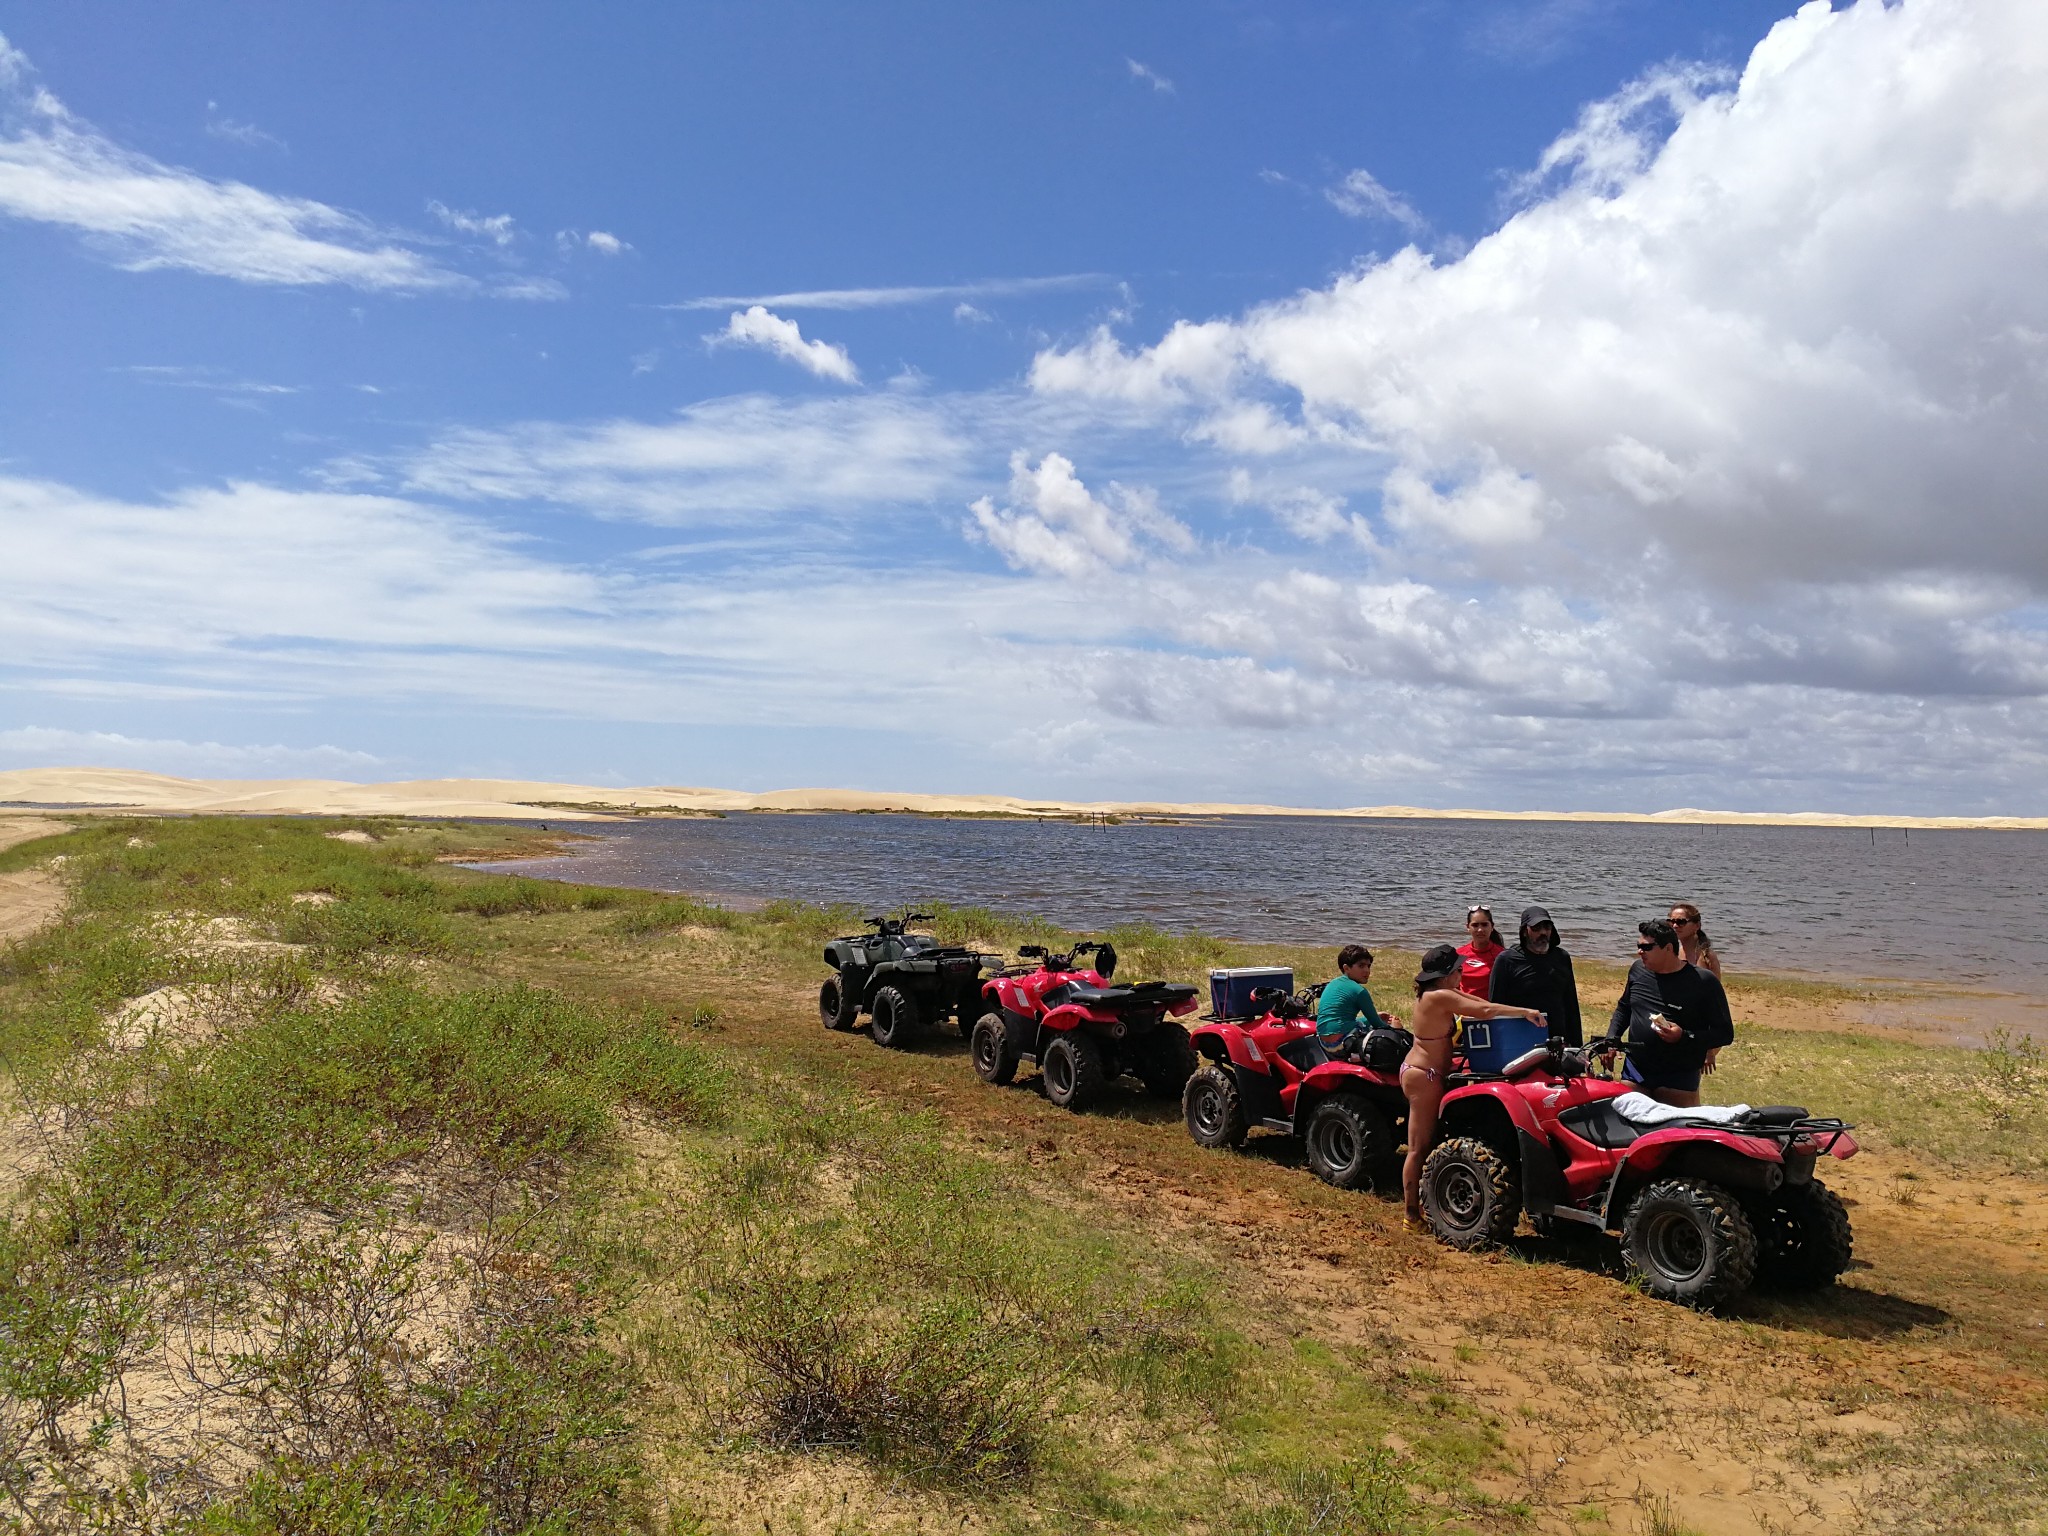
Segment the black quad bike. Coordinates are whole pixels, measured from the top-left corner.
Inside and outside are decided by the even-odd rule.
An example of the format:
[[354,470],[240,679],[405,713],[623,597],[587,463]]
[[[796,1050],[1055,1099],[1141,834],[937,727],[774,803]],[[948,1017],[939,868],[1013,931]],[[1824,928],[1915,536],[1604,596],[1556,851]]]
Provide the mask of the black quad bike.
[[963,947],[942,945],[931,935],[908,932],[909,924],[931,920],[931,914],[906,912],[899,917],[871,916],[864,921],[873,932],[836,938],[827,945],[822,958],[836,973],[820,985],[818,1001],[821,1020],[828,1030],[855,1030],[863,1013],[870,1015],[872,1040],[885,1047],[906,1048],[929,1027],[951,1017],[963,1038],[969,1037],[982,1009],[981,975],[1000,964],[1000,958]]

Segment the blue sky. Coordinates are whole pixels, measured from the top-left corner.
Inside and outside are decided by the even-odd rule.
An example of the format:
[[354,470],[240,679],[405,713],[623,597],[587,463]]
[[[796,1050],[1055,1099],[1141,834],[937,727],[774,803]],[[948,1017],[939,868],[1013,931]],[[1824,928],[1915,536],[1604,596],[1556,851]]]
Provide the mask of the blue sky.
[[539,6],[0,5],[0,314],[0,766],[93,762],[229,777],[483,774],[603,782],[805,785],[1350,804],[2043,812],[2048,732],[2043,469],[2048,21],[2018,0],[1903,0],[1846,7],[1579,0],[1410,4]]

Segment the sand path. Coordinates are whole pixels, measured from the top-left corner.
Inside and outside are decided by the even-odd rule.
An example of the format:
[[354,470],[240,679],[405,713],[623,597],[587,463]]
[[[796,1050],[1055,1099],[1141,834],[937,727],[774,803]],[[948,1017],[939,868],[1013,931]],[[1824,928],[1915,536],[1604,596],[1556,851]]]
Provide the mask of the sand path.
[[[0,943],[25,936],[49,921],[63,907],[64,891],[54,872],[45,869],[0,874]],[[0,816],[0,852],[27,841],[69,830],[65,823],[37,816]]]

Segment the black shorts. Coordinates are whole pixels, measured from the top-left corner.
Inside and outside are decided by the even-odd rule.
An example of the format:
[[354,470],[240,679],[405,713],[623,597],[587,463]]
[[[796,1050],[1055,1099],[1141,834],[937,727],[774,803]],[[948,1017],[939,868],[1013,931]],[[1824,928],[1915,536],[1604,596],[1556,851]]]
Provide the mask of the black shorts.
[[1646,1089],[1662,1089],[1675,1091],[1698,1092],[1701,1078],[1701,1065],[1659,1061],[1645,1068],[1631,1058],[1624,1066],[1624,1078]]

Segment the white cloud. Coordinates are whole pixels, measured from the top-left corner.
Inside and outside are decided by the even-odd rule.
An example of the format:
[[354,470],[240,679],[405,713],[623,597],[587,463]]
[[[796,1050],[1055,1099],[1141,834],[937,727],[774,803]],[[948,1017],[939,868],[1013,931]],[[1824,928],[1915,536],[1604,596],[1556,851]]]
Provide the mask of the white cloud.
[[994,547],[1013,567],[1047,575],[1076,578],[1105,567],[1128,566],[1139,559],[1145,538],[1185,554],[1196,546],[1188,528],[1162,510],[1154,491],[1111,482],[1101,499],[1087,491],[1068,458],[1048,452],[1035,468],[1022,451],[1012,454],[1009,494],[1015,505],[1000,508],[987,495],[972,502],[970,530]]
[[991,318],[987,313],[971,303],[963,301],[956,304],[952,313],[954,320],[959,323],[974,324],[987,323]]
[[616,256],[631,248],[629,244],[611,233],[600,230],[591,230],[585,237],[585,243],[591,249],[608,256]]
[[0,214],[75,229],[119,266],[132,270],[179,268],[255,283],[295,285],[338,283],[365,289],[403,292],[470,288],[470,280],[396,244],[366,221],[317,201],[267,193],[242,183],[211,180],[120,148],[68,112],[50,92],[36,84],[26,58],[0,38]]
[[95,766],[138,769],[180,775],[224,777],[323,776],[370,773],[384,765],[383,760],[369,753],[324,744],[302,748],[278,744],[250,745],[157,738],[138,738],[112,732],[26,726],[0,731],[0,762],[16,767]]
[[805,290],[755,295],[697,297],[664,307],[688,311],[729,309],[756,305],[779,309],[816,309],[851,310],[914,305],[949,300],[1012,296],[1110,286],[1116,279],[1102,273],[1080,273],[1028,278],[994,279],[958,284]]
[[1034,360],[1035,388],[1209,414],[1291,399],[1301,432],[1390,457],[1389,516],[1472,557],[1516,546],[1522,579],[1570,580],[1667,551],[1693,581],[1729,589],[1930,571],[2013,577],[2048,592],[2048,439],[2032,428],[2048,411],[2048,293],[2030,256],[2048,244],[2048,13],[2024,0],[1865,0],[1841,12],[1813,3],[1771,30],[1731,91],[1712,93],[1700,72],[1667,69],[1587,111],[1538,167],[1548,190],[1460,259],[1441,264],[1413,249],[1232,321],[1177,325],[1154,346],[1129,352],[1106,332]]
[[1325,189],[1325,198],[1342,213],[1354,218],[1384,220],[1415,233],[1426,232],[1429,222],[1406,200],[1383,185],[1367,169],[1353,169],[1337,183]]
[[887,394],[795,401],[752,395],[702,402],[659,421],[616,420],[583,425],[536,422],[493,431],[472,430],[447,433],[397,467],[398,483],[409,492],[471,500],[528,500],[575,507],[599,515],[674,524],[749,522],[764,514],[835,514],[918,505],[954,488],[968,464],[972,429],[916,395]]
[[1320,544],[1342,537],[1369,553],[1379,548],[1368,519],[1348,510],[1343,499],[1314,486],[1264,484],[1241,467],[1232,471],[1228,481],[1228,493],[1233,504],[1258,506],[1269,512],[1279,525],[1297,538]]
[[208,101],[207,106],[207,120],[204,129],[209,136],[250,149],[268,149],[289,153],[289,147],[283,139],[254,125],[219,116],[216,102]]
[[816,340],[805,340],[797,323],[777,315],[760,305],[732,314],[725,330],[706,337],[712,345],[738,345],[762,349],[793,363],[816,376],[851,385],[859,383],[859,373],[843,346]]
[[485,216],[473,212],[451,208],[438,200],[429,200],[425,208],[448,228],[458,233],[486,240],[501,249],[511,246],[519,237],[514,217],[509,214]]
[[1155,93],[1166,94],[1175,94],[1174,83],[1145,64],[1133,58],[1127,58],[1126,63],[1130,76],[1151,86]]

